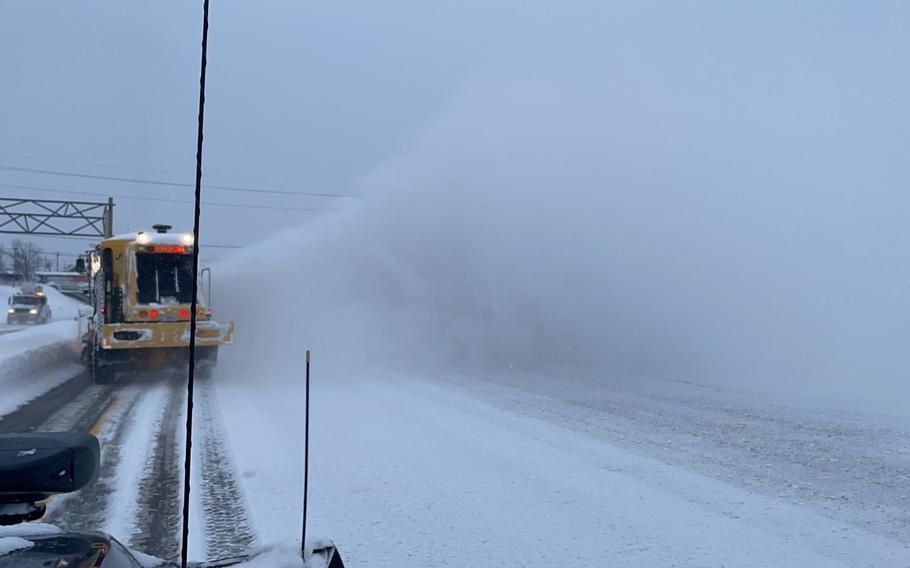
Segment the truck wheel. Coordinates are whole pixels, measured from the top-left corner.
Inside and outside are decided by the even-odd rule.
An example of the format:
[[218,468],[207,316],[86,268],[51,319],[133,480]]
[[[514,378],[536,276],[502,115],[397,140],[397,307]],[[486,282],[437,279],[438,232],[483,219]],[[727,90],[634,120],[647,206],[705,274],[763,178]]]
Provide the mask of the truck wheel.
[[95,384],[102,385],[112,384],[115,380],[116,376],[115,368],[110,366],[104,366],[99,364],[99,355],[96,353],[93,359],[93,364],[92,368],[93,376],[93,380]]
[[218,355],[218,346],[208,346],[206,347],[201,347],[197,348],[197,358],[200,362],[204,362],[209,363],[212,367],[217,363]]
[[83,340],[81,352],[81,361],[84,366],[90,371],[92,370],[92,354],[91,347],[89,341]]

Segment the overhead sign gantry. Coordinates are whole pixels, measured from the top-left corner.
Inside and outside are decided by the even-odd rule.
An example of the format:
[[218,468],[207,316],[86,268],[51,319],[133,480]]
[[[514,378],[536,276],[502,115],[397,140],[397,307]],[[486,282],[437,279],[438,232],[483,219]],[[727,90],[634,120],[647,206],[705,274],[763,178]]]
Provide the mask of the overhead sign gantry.
[[18,198],[0,198],[0,233],[43,235],[70,237],[93,237],[108,238],[112,236],[114,199],[108,198],[107,202],[96,202],[41,200]]

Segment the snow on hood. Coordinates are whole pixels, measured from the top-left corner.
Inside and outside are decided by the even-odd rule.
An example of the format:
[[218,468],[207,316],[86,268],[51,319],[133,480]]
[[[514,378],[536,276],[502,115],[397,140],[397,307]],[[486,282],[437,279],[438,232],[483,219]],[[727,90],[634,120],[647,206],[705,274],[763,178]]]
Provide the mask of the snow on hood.
[[18,537],[0,537],[0,557],[15,551],[25,549],[34,546],[34,542]]
[[10,526],[0,526],[0,538],[13,537],[25,537],[44,536],[61,533],[62,531],[60,528],[54,525],[43,523],[23,523]]
[[[153,230],[141,231],[150,238],[149,244],[187,245],[183,240],[183,236],[191,233],[178,232],[158,233]],[[138,231],[115,235],[110,239],[119,240],[131,240],[135,241],[139,233]]]

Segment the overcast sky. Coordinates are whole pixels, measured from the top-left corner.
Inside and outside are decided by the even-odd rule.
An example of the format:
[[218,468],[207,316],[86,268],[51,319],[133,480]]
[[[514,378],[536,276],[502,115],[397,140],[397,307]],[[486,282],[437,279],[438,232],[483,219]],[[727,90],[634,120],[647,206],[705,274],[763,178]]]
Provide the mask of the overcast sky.
[[[348,353],[352,334],[363,333],[364,347],[413,354],[422,340],[455,354],[534,368],[541,354],[594,362],[641,375],[735,378],[741,382],[841,381],[857,392],[874,380],[885,397],[907,387],[910,249],[910,2],[646,2],[489,0],[350,2],[212,0],[204,182],[256,189],[365,196],[335,198],[205,189],[202,229],[203,262],[225,257],[230,251],[205,245],[246,246],[284,228],[283,238],[243,252],[245,274],[225,283],[234,295],[255,296],[264,271],[294,279],[269,308],[278,317],[288,311],[285,299],[305,282],[312,291],[287,324],[293,346],[303,333]],[[4,0],[0,5],[0,196],[91,199],[116,196],[115,230],[134,230],[163,222],[190,230],[192,189],[10,171],[2,166],[193,183],[194,170],[201,2],[49,2]],[[78,252],[87,243],[43,238],[47,251]],[[230,315],[249,328],[258,324],[261,305],[248,314]],[[315,262],[322,274],[291,270]],[[239,311],[246,303],[240,296],[225,309]],[[322,318],[312,312],[313,302],[322,302]]]
[[[565,69],[598,85],[623,85],[626,77],[663,77],[663,85],[687,94],[748,84],[755,96],[737,101],[742,113],[779,113],[779,107],[762,104],[769,97],[803,97],[806,77],[843,98],[855,100],[854,120],[888,121],[907,99],[907,4],[899,2],[669,2],[537,1],[254,2],[215,0],[212,5],[205,173],[207,182],[255,188],[357,194],[359,180],[383,160],[395,155],[414,132],[443,112],[468,83],[497,75]],[[200,3],[181,0],[158,2],[26,2],[6,0],[0,4],[0,51],[4,65],[0,102],[0,165],[192,183],[200,28]],[[115,194],[117,231],[166,222],[189,229],[190,205],[130,200],[129,196],[189,200],[191,189],[0,171],[0,184],[100,194],[78,195],[0,186],[0,196],[87,199]],[[240,245],[275,229],[304,223],[318,212],[212,207],[205,208],[204,237],[215,244]],[[204,198],[209,202],[323,210],[335,199],[207,190]],[[59,239],[41,239],[47,250],[78,251],[82,245]],[[905,120],[879,132],[906,146]],[[806,144],[829,144],[829,132],[805,133]],[[832,104],[831,119],[839,122],[838,108]],[[766,116],[769,121],[789,120],[787,116]]]
[[[218,184],[327,193],[357,193],[356,181],[383,159],[395,153],[408,134],[440,112],[467,79],[521,63],[523,50],[543,41],[554,49],[573,36],[567,26],[584,26],[590,6],[570,15],[554,30],[565,38],[551,38],[549,20],[564,10],[557,3],[532,9],[484,2],[440,4],[413,2],[394,4],[362,2],[215,2],[212,6],[205,164],[206,181]],[[0,41],[5,65],[0,101],[3,131],[0,141],[0,164],[106,175],[192,182],[194,153],[201,9],[197,2],[178,1],[146,3],[3,2]],[[248,210],[215,206],[205,209],[204,235],[219,244],[240,244],[279,227],[302,224],[317,213],[305,211]],[[0,176],[2,184],[127,196],[190,199],[192,190],[5,171]],[[189,205],[145,202],[116,197],[116,230],[126,230],[166,221],[186,229],[192,219]],[[333,199],[247,194],[212,190],[205,197],[210,202],[322,210],[331,206]],[[1,195],[67,199],[66,194],[1,187]],[[46,249],[77,250],[81,246],[46,238]],[[94,199],[87,195],[70,195],[69,199]]]
[[[458,1],[331,2],[215,0],[212,5],[204,179],[209,183],[262,189],[358,195],[363,177],[400,152],[415,135],[447,111],[475,83],[506,76],[536,77],[543,86],[584,80],[594,92],[638,91],[637,101],[624,100],[630,114],[649,112],[655,101],[677,98],[682,111],[748,115],[787,142],[806,146],[806,167],[827,168],[835,185],[839,177],[829,151],[851,148],[857,156],[881,161],[865,173],[879,191],[906,192],[909,4],[901,2],[750,2]],[[201,9],[196,2],[180,0],[157,2],[27,2],[4,0],[0,25],[3,77],[0,92],[0,165],[189,183],[193,181]],[[191,189],[0,170],[0,196],[92,200],[116,196],[115,230],[126,231],[165,221],[187,231],[191,226]],[[234,192],[209,189],[203,198],[214,205],[204,208],[203,238],[213,245],[243,245],[279,228],[302,225],[340,201],[332,198]],[[47,251],[79,252],[86,243],[60,239],[39,239]],[[726,149],[718,144],[711,163],[722,168]],[[208,248],[204,260],[222,257],[226,250]],[[750,144],[730,131],[731,145]],[[129,197],[172,199],[173,203],[137,200]],[[807,109],[815,120],[801,124]],[[246,209],[235,205],[278,208]]]

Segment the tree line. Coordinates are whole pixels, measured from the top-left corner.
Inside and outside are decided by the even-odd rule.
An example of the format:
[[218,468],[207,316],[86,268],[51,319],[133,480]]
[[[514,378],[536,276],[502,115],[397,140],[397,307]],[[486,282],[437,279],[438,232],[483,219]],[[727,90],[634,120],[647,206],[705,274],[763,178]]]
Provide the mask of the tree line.
[[49,271],[54,269],[54,262],[49,258],[45,256],[42,248],[34,243],[15,238],[8,248],[0,243],[0,272],[10,270],[27,281],[34,280],[37,272],[44,270]]

